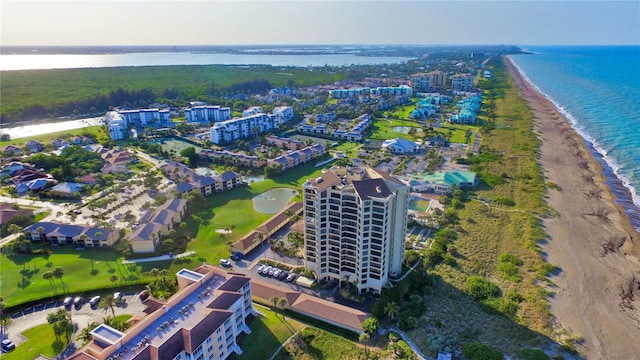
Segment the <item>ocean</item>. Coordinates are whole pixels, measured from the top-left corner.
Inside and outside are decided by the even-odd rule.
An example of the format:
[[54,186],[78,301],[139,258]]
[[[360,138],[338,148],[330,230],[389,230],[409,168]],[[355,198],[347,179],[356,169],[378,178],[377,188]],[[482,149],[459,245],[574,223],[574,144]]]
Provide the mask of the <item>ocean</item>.
[[567,119],[578,133],[586,139],[592,151],[605,167],[608,184],[618,197],[618,201],[626,210],[634,225],[640,232],[640,46],[600,46],[560,47],[561,46],[525,47],[524,50],[531,53],[510,56],[527,80],[549,99]]

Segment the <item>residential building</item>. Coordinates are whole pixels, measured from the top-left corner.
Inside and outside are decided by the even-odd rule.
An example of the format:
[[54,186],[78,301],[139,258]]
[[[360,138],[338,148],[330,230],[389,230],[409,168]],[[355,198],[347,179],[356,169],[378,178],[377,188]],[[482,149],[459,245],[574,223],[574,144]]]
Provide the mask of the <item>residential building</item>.
[[430,92],[443,89],[446,87],[446,73],[438,70],[437,70],[426,73],[419,73],[411,75],[411,85],[415,91],[424,92]]
[[358,120],[355,126],[351,126],[350,128],[340,128],[332,131],[326,124],[320,124],[316,125],[306,124],[301,125],[298,129],[302,132],[317,134],[328,135],[335,138],[351,141],[359,141],[363,139],[365,130],[372,124],[372,120],[370,114],[365,114],[353,120]]
[[186,209],[187,199],[168,199],[166,202],[152,211],[148,211],[142,215],[138,221],[139,225],[128,234],[127,238],[132,247],[133,253],[147,253],[154,252],[159,244],[162,236],[168,234],[170,230],[179,225],[184,217]]
[[242,178],[240,174],[229,171],[217,176],[208,176],[202,175],[191,169],[185,165],[174,161],[169,161],[161,166],[160,169],[166,176],[176,182],[177,189],[179,193],[185,193],[197,189],[205,196],[211,196],[214,192],[227,191],[242,184]]
[[149,127],[163,127],[172,125],[171,115],[169,109],[159,109],[156,108],[152,109],[145,109],[123,110],[117,110],[121,117],[126,123],[128,127],[142,128]]
[[413,88],[409,86],[405,85],[401,85],[397,87],[379,87],[370,89],[371,95],[390,96],[411,96],[413,93]]
[[280,171],[283,172],[285,171],[306,163],[320,156],[324,155],[325,151],[324,147],[320,144],[316,144],[294,151],[290,151],[285,155],[279,156],[273,159],[269,159],[267,162],[268,165],[275,165],[280,167]]
[[252,305],[252,292],[251,279],[241,275],[226,272],[207,263],[193,270],[183,269],[176,272],[179,291],[167,300],[151,298],[144,301],[146,315],[124,333],[104,324],[91,331],[92,339],[88,344],[69,357],[70,360],[105,360],[109,359],[128,360],[214,360],[226,359],[234,354],[241,355],[243,351],[237,343],[238,336],[243,333],[247,334],[251,332],[246,322],[247,318],[258,314]]
[[128,134],[128,125],[126,121],[117,111],[111,111],[106,113],[106,121],[108,128],[110,139],[115,140],[122,140],[127,138]]
[[281,125],[288,122],[292,120],[294,116],[294,112],[292,107],[290,106],[280,106],[274,108],[271,114],[275,117],[275,120],[277,125]]
[[198,156],[204,159],[209,160],[217,160],[219,161],[226,158],[231,160],[233,164],[238,165],[255,168],[259,168],[265,166],[266,161],[254,155],[247,155],[243,153],[236,152],[232,152],[227,150],[220,151],[208,149],[202,149],[198,154]]
[[31,153],[37,153],[43,151],[45,147],[44,146],[41,142],[33,140],[29,140],[24,146],[27,151]]
[[74,244],[75,246],[96,247],[112,246],[117,239],[118,233],[105,228],[92,227],[87,225],[74,225],[51,222],[37,222],[27,227],[23,230],[26,239],[32,242],[49,242],[54,245]]
[[396,154],[400,154],[415,153],[419,151],[420,147],[418,143],[410,141],[405,139],[399,138],[385,140],[381,146],[384,149]]
[[350,98],[362,96],[368,96],[370,93],[370,88],[366,87],[362,88],[340,89],[330,90],[329,93],[330,97],[337,99],[346,98]]
[[251,137],[268,131],[276,128],[277,124],[274,116],[262,113],[249,116],[215,123],[210,129],[210,139],[213,144],[230,143],[239,139]]
[[7,145],[2,151],[2,152],[5,157],[9,157],[13,156],[22,155],[23,151],[21,148],[13,145]]
[[192,122],[212,124],[213,123],[228,120],[231,118],[231,111],[229,107],[222,107],[218,105],[207,105],[201,102],[192,102],[190,107],[184,109],[184,111],[187,122]]
[[292,150],[296,150],[300,149],[305,146],[303,141],[290,138],[284,138],[271,135],[265,138],[266,143],[267,145],[276,146],[285,149]]
[[451,77],[452,85],[452,90],[455,92],[468,92],[472,91],[473,85],[473,76],[470,74],[456,74]]
[[252,106],[242,111],[242,117],[247,117],[253,115],[261,114],[265,112],[261,106]]
[[406,228],[409,187],[389,174],[369,168],[340,168],[334,167],[315,179],[309,179],[303,184],[305,233],[306,267],[316,273],[318,280],[336,280],[353,282],[360,293],[370,292],[379,293],[389,279],[401,275]]

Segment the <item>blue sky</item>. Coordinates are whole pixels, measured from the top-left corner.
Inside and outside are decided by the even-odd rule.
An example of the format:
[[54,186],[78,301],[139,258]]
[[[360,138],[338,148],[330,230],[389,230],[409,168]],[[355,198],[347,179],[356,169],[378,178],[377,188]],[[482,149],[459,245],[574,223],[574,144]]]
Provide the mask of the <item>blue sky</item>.
[[506,44],[527,45],[550,44],[554,45],[613,44],[640,44],[640,1],[366,1],[107,1],[0,1],[0,41],[2,45],[137,45],[258,44]]

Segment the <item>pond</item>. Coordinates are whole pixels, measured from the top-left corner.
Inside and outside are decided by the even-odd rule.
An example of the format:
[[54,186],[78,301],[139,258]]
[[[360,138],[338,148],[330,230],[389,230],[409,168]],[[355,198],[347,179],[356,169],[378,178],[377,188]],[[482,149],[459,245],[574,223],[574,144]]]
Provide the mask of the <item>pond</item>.
[[417,199],[413,198],[415,199],[410,199],[409,202],[408,209],[411,210],[419,212],[427,212],[431,204],[430,200],[421,199]]
[[195,172],[201,175],[205,176],[214,177],[218,175],[217,171],[204,167],[197,167],[196,169],[195,167]]
[[291,199],[297,194],[296,190],[288,188],[275,188],[269,190],[254,197],[252,199],[254,210],[263,214],[274,214],[284,209]]
[[418,127],[402,126],[395,126],[391,127],[391,129],[392,131],[403,134],[408,134],[410,130],[411,129],[415,129],[416,132],[422,132],[422,129]]
[[263,175],[245,175],[247,176],[243,176],[243,181],[249,184],[251,183],[264,181],[265,180],[265,176]]

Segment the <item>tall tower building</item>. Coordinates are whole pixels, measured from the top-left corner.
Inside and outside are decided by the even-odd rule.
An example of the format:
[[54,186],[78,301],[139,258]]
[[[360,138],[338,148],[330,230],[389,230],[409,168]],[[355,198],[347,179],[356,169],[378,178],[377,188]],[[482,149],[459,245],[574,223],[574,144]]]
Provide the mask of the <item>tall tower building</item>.
[[400,275],[402,267],[406,230],[409,187],[388,174],[369,168],[340,168],[334,167],[315,179],[309,179],[303,184],[304,204],[306,266],[316,273],[318,279],[334,279],[355,283],[359,293],[372,292],[379,293],[389,279]]

